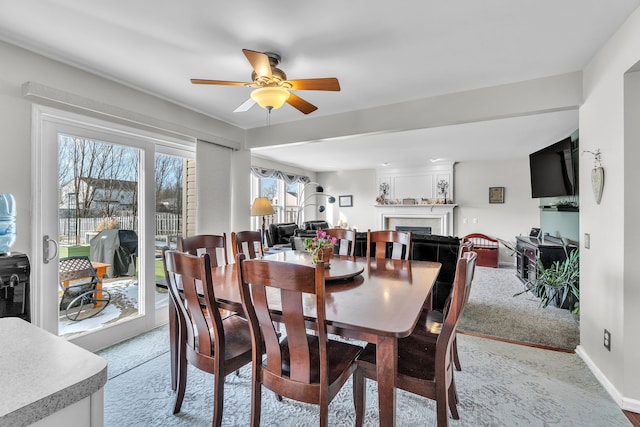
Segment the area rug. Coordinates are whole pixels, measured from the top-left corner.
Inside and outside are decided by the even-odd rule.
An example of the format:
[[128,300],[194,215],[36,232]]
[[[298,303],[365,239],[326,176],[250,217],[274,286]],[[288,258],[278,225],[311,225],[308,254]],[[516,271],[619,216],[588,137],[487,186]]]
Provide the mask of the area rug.
[[550,306],[541,309],[538,298],[529,293],[513,296],[524,290],[524,284],[516,277],[514,268],[500,268],[476,267],[470,297],[459,324],[458,331],[478,334],[535,345],[573,351],[579,343],[579,316],[573,314],[569,311]]
[[[631,426],[627,419],[577,355],[528,347],[460,334],[458,342],[463,370],[454,375],[460,399],[459,406],[460,420],[450,420],[450,426],[561,426],[592,427]],[[174,416],[170,411],[173,395],[170,387],[169,352],[144,356],[145,349],[157,349],[168,341],[167,329],[163,328],[98,353],[109,361],[109,371],[119,373],[110,377],[105,387],[105,427],[144,426],[210,426],[212,418],[212,377],[190,366],[185,399],[181,412]],[[318,407],[285,399],[280,403],[273,393],[263,389],[262,426],[318,426]],[[225,379],[223,426],[247,426],[250,420],[250,367],[244,366],[238,376],[231,374]],[[435,402],[398,390],[396,408],[398,426],[435,425]],[[329,426],[352,426],[355,419],[350,380],[330,404]],[[367,381],[365,426],[378,426],[377,387],[375,381]],[[133,359],[141,360],[137,366],[130,366]]]

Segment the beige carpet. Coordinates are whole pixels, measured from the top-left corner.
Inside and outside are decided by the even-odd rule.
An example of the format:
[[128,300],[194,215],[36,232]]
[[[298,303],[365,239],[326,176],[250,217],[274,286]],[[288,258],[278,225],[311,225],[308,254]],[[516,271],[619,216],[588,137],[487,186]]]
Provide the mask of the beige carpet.
[[502,268],[476,267],[470,298],[459,324],[459,331],[481,334],[504,339],[567,350],[574,350],[579,343],[579,316],[555,307],[540,308],[539,299],[529,293],[514,297],[514,294],[521,292],[525,287],[515,275],[515,268]]
[[[496,427],[529,426],[606,427],[631,426],[628,420],[578,356],[574,354],[533,348],[460,334],[458,341],[463,370],[454,375],[460,399],[458,407],[461,420],[450,420],[450,426]],[[98,353],[109,361],[109,379],[105,387],[105,427],[148,426],[210,426],[212,417],[212,376],[190,367],[185,399],[181,413],[176,415],[169,413],[173,395],[170,388],[167,328],[162,328]],[[280,403],[271,391],[263,390],[262,426],[318,426],[318,407],[285,399]],[[248,426],[250,418],[250,366],[244,366],[238,375],[229,375],[225,381],[223,426]],[[434,402],[402,391],[397,391],[397,426],[435,426]],[[350,380],[329,406],[329,426],[353,426],[355,421]],[[378,426],[377,383],[368,380],[365,426]]]

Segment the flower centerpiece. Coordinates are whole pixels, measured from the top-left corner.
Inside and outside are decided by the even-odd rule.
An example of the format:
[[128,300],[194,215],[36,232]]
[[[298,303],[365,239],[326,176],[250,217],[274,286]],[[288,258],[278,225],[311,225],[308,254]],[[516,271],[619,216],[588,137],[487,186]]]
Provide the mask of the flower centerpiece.
[[305,250],[312,255],[312,261],[315,263],[322,260],[327,267],[329,263],[329,258],[333,252],[334,245],[337,243],[337,239],[328,235],[325,231],[318,229],[316,232],[316,236],[312,238],[306,238],[304,241]]

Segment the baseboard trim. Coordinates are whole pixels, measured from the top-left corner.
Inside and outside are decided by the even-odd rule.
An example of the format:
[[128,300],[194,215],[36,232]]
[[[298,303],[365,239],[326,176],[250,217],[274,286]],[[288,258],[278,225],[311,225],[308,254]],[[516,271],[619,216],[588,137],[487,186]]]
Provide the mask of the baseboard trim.
[[617,389],[594,363],[581,345],[576,348],[576,353],[586,364],[596,378],[610,395],[614,401],[621,409],[637,413],[640,413],[640,400],[627,398],[620,393]]
[[456,332],[463,335],[467,335],[487,339],[519,345],[541,349],[566,353],[574,353],[573,350],[564,349],[555,347],[547,346],[531,343],[508,339],[469,331],[459,330]]

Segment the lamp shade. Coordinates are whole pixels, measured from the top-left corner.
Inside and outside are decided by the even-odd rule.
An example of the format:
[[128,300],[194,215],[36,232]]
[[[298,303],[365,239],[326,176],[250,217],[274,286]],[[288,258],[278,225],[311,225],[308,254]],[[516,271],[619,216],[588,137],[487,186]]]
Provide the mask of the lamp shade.
[[252,91],[251,98],[259,105],[263,108],[268,110],[280,108],[286,102],[290,95],[289,91],[281,87],[264,87]]
[[276,213],[268,198],[264,197],[257,197],[252,204],[251,213],[252,216],[258,216],[271,215]]

